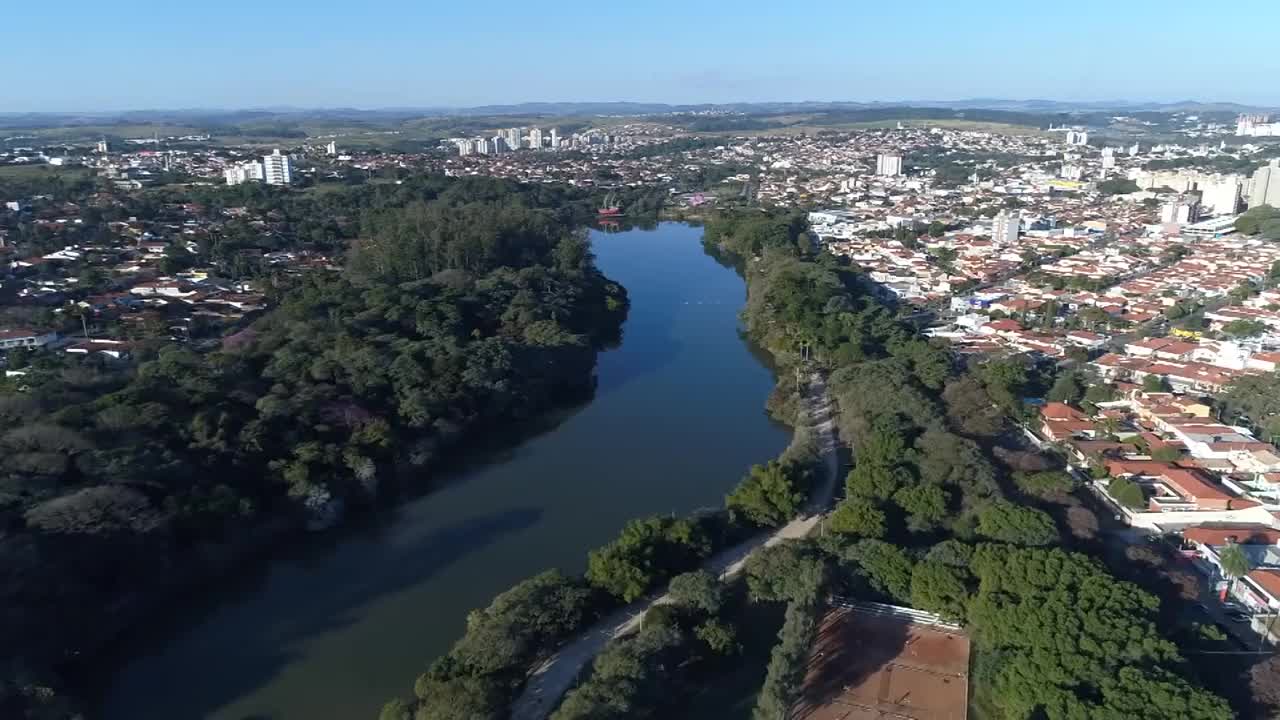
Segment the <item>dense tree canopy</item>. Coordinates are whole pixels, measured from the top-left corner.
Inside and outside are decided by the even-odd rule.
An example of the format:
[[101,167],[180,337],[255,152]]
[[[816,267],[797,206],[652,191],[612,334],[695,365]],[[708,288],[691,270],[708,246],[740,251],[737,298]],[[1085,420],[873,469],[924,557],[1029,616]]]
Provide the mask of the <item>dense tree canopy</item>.
[[1155,623],[1156,599],[1126,583],[1116,581],[1086,557],[1057,550],[1020,549],[999,545],[983,545],[976,549],[970,569],[979,587],[967,606],[969,620],[982,645],[995,657],[992,696],[1003,712],[1015,717],[1029,717],[1041,713],[1050,720],[1082,718],[1194,718],[1214,720],[1232,717],[1224,701],[1192,685],[1175,673],[1180,659],[1174,646],[1160,636]]
[[210,346],[139,343],[131,366],[35,357],[21,393],[12,384],[0,389],[0,454],[8,460],[0,472],[0,631],[8,651],[61,659],[65,651],[90,648],[145,611],[150,588],[201,572],[189,563],[200,557],[216,558],[231,539],[271,536],[266,527],[328,526],[350,508],[371,503],[407,478],[426,478],[479,429],[519,423],[591,393],[596,350],[616,340],[626,306],[625,292],[600,274],[574,217],[590,198],[501,181],[433,179],[323,194],[197,190],[203,211],[218,214],[237,203],[270,204],[273,222],[267,229],[229,226],[222,235],[206,239],[199,252],[232,275],[245,249],[340,249],[358,235],[349,268],[257,276],[273,308]]

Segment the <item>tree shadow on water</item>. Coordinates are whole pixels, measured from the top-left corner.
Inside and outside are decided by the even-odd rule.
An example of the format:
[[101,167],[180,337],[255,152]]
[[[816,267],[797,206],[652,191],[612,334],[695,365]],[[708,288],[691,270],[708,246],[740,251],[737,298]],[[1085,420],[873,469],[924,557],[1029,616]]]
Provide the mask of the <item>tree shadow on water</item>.
[[[203,619],[160,642],[160,652],[140,659],[117,675],[98,718],[125,720],[204,718],[271,683],[282,670],[305,657],[307,642],[358,623],[371,603],[421,584],[449,566],[509,535],[535,525],[543,515],[541,509],[521,507],[488,514],[419,534],[411,531],[380,533],[371,541],[360,537],[326,551],[326,557],[309,557],[302,563],[285,560],[286,566],[274,565],[259,585],[209,611]],[[258,709],[236,720],[283,720],[278,710]],[[407,677],[420,668],[405,668]]]

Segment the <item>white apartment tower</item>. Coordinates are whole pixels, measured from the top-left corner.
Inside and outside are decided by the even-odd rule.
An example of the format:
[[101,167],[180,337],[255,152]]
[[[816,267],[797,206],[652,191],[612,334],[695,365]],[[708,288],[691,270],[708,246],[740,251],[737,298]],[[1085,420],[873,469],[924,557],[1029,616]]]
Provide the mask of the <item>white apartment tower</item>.
[[902,156],[898,155],[884,154],[877,155],[876,172],[877,175],[886,176],[898,176],[902,175]]
[[1198,218],[1198,206],[1196,202],[1182,199],[1165,203],[1161,208],[1161,222],[1166,224],[1173,223],[1184,225],[1194,223]]
[[1088,144],[1088,132],[1071,130],[1066,133],[1066,141],[1068,145],[1084,146]]
[[1200,205],[1202,210],[1213,215],[1228,215],[1235,214],[1239,208],[1240,199],[1242,194],[1243,182],[1241,176],[1233,175],[1226,175],[1220,176],[1214,175],[1205,177],[1197,182],[1197,189],[1200,194]]
[[264,178],[264,164],[256,161],[249,161],[234,165],[225,169],[224,174],[227,185],[236,185],[248,182],[261,182]]
[[1280,122],[1272,122],[1271,116],[1266,114],[1246,114],[1238,116],[1236,134],[1238,136],[1261,137],[1275,137],[1280,136]]
[[558,129],[553,127],[550,131],[550,146],[552,150],[559,150],[560,146],[560,139]]
[[325,147],[327,155],[331,156],[335,156],[338,154],[337,151],[336,141],[330,141]]
[[541,149],[543,146],[543,137],[541,129],[536,127],[531,129],[528,136],[529,142],[529,147],[533,149]]
[[290,185],[292,178],[292,170],[290,157],[281,153],[277,147],[270,155],[264,156],[262,162],[264,169],[264,181],[271,185]]
[[993,220],[991,239],[996,245],[1012,245],[1017,243],[1019,235],[1021,221],[1020,214],[1016,211],[1000,211]]
[[1280,209],[1280,158],[1270,160],[1269,164],[1258,169],[1253,176],[1252,187],[1249,199],[1250,208],[1262,205],[1269,205]]

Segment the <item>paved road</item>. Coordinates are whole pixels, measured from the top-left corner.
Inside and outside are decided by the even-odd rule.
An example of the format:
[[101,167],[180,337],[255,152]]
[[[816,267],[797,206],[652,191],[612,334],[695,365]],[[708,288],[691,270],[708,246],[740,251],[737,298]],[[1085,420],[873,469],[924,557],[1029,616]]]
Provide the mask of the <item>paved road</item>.
[[[512,706],[511,720],[543,720],[554,709],[588,662],[601,652],[608,642],[637,628],[645,612],[652,606],[669,602],[669,597],[664,593],[640,599],[605,617],[535,668],[521,694]],[[808,421],[818,444],[824,471],[819,485],[812,494],[803,516],[768,534],[763,534],[713,556],[703,567],[725,579],[733,577],[742,571],[749,556],[759,548],[772,546],[787,540],[802,538],[812,532],[833,499],[839,476],[838,444],[835,428],[835,408],[829,396],[824,379],[814,373],[806,398]]]

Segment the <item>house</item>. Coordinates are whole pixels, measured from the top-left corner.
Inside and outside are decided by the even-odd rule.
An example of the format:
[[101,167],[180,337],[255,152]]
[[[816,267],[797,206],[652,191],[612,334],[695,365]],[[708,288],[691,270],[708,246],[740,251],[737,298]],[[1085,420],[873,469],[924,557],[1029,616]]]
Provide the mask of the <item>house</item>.
[[1074,345],[1088,349],[1098,349],[1102,347],[1106,344],[1106,337],[1100,334],[1086,331],[1076,330],[1067,333],[1066,338],[1067,342]]
[[1244,545],[1280,546],[1280,530],[1264,525],[1238,524],[1213,524],[1186,528],[1182,533],[1184,541],[1198,549],[1202,547],[1218,547],[1233,543]]
[[1244,603],[1251,610],[1255,612],[1272,612],[1280,610],[1280,569],[1272,568],[1259,568],[1251,571],[1236,584],[1233,590],[1233,595]]
[[41,347],[57,340],[57,333],[51,332],[41,332],[28,329],[0,329],[0,350],[9,350],[19,348],[28,348]]
[[1106,462],[1106,468],[1111,476],[1128,478],[1140,484],[1150,493],[1148,511],[1153,512],[1220,511],[1246,509],[1259,506],[1258,502],[1237,496],[1207,477],[1201,470],[1159,461],[1110,460]]
[[1248,369],[1264,371],[1265,372],[1273,372],[1280,368],[1280,352],[1262,352],[1251,355],[1246,363]]
[[129,356],[129,344],[124,341],[105,339],[89,339],[67,346],[64,351],[70,354],[85,355],[99,355],[118,360]]

